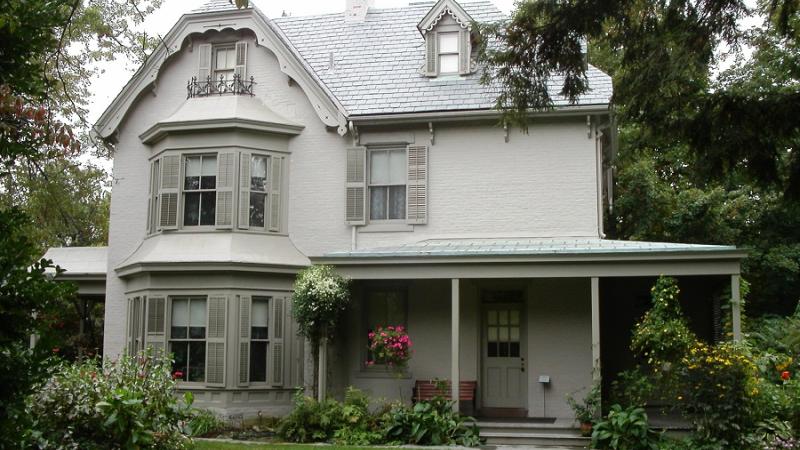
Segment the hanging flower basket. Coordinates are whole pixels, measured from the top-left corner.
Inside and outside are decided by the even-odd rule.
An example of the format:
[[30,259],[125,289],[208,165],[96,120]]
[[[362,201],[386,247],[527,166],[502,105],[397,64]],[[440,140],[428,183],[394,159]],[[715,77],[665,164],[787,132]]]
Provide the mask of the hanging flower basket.
[[369,342],[369,347],[372,357],[371,361],[367,361],[367,365],[382,364],[395,368],[404,368],[411,356],[412,352],[412,342],[403,326],[378,326],[376,329],[368,334]]

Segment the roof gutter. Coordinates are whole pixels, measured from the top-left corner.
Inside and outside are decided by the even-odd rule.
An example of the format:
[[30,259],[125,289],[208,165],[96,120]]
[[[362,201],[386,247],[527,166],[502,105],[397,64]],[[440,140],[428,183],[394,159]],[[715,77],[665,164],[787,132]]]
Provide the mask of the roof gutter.
[[[350,120],[357,125],[369,125],[428,122],[440,122],[456,120],[499,120],[502,116],[502,112],[495,109],[480,109],[478,110],[444,111],[436,111],[412,113],[379,114],[365,115],[351,115]],[[530,117],[563,117],[593,115],[604,115],[611,114],[611,110],[608,104],[599,104],[595,105],[561,106],[545,111],[530,112]]]

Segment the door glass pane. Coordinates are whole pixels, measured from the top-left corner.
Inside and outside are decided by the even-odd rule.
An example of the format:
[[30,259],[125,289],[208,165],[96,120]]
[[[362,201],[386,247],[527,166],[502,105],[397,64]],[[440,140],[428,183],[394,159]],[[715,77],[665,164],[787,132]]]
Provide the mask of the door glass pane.
[[498,339],[498,328],[496,327],[489,327],[488,330],[488,341],[493,342],[497,341]]
[[497,323],[497,311],[495,310],[492,310],[488,311],[488,324],[491,325],[496,325]]
[[459,33],[455,32],[451,32],[447,33],[439,33],[439,53],[458,53],[458,37]]
[[499,311],[499,324],[502,325],[508,325],[508,310],[503,310]]
[[401,186],[393,186],[389,187],[389,219],[405,219],[406,195],[406,185]]
[[517,310],[511,310],[510,313],[510,324],[513,325],[519,325],[519,316],[520,312]]
[[200,225],[215,225],[215,216],[216,192],[203,192],[201,196]]
[[499,341],[503,342],[507,342],[509,339],[509,331],[508,327],[500,327],[499,330]]
[[489,342],[488,345],[487,352],[487,356],[492,357],[497,357],[498,355],[498,343],[496,342]]
[[406,184],[407,177],[406,162],[406,155],[404,150],[395,150],[390,152],[389,157],[389,169],[390,173],[389,180],[389,184]]
[[250,215],[249,225],[253,227],[265,227],[265,210],[266,194],[259,192],[250,192],[249,216]]
[[370,184],[389,184],[390,175],[389,174],[389,156],[387,151],[373,151],[369,153],[370,159]]
[[498,342],[499,348],[498,356],[501,357],[508,357],[510,353],[509,350],[509,343],[507,342],[500,342],[499,344]]
[[510,341],[515,342],[519,342],[520,340],[520,331],[519,327],[511,327],[510,330]]
[[370,187],[370,220],[385,220],[387,217],[387,187]]
[[251,156],[250,169],[251,171],[250,190],[265,191],[266,189],[267,167],[267,158],[263,156]]
[[510,344],[510,357],[519,357],[520,355],[520,343],[518,342],[513,342],[511,343]]

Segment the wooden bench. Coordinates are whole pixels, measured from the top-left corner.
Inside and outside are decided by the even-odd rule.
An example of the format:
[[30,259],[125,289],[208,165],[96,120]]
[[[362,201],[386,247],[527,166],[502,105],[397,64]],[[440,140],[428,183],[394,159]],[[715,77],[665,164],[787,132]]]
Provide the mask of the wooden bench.
[[[450,400],[452,392],[449,381],[438,382],[431,380],[417,380],[415,384],[412,399],[414,403],[425,400],[430,400],[438,396]],[[477,381],[459,381],[459,400],[471,402],[472,409],[471,413],[474,414],[476,403]],[[446,387],[444,389],[440,389],[436,386],[443,383]]]

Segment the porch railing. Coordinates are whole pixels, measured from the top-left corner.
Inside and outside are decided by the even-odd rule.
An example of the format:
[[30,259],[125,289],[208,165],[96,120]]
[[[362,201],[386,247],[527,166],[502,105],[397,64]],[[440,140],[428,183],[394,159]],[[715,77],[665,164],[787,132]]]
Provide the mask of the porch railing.
[[253,96],[253,88],[256,83],[252,76],[248,79],[242,78],[239,74],[234,74],[232,78],[226,78],[222,75],[217,79],[213,79],[210,75],[204,80],[200,80],[196,77],[192,77],[187,84],[187,98],[200,97],[229,94],[236,95],[248,95]]

